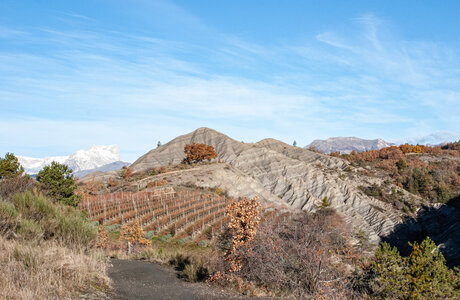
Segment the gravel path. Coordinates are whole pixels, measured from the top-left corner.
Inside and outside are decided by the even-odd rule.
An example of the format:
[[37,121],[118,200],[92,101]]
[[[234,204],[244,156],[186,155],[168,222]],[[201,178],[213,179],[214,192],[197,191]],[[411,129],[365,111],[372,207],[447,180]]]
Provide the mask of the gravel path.
[[115,294],[111,299],[150,299],[167,300],[172,299],[177,300],[216,299],[250,299],[247,297],[242,297],[224,290],[204,284],[194,284],[185,282],[177,278],[175,271],[157,264],[142,261],[130,260],[119,260],[115,259],[111,261],[112,266],[109,270],[109,276],[113,281],[113,285],[115,290]]

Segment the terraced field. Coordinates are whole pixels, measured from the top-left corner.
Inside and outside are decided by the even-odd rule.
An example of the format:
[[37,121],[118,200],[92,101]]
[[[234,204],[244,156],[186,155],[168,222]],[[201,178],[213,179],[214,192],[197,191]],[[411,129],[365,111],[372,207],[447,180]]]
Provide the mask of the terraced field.
[[132,224],[138,218],[143,229],[147,232],[151,231],[156,235],[162,236],[171,233],[180,238],[189,236],[195,239],[211,238],[216,233],[221,230],[227,219],[225,212],[227,205],[233,200],[225,197],[194,191],[182,191],[176,192],[169,187],[156,190],[135,192],[121,192],[85,197],[79,204],[80,209],[87,212],[89,219],[96,221],[106,226],[116,224]]

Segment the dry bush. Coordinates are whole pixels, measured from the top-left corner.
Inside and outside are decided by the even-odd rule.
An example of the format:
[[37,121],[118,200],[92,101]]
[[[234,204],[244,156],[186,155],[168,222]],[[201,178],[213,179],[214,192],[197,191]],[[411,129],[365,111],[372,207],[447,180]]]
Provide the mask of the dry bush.
[[134,223],[130,225],[128,224],[123,225],[123,226],[120,233],[120,239],[121,243],[126,242],[126,246],[129,253],[132,251],[131,247],[135,247],[136,248],[151,244],[152,243],[148,240],[144,238],[145,234],[142,228],[138,219],[136,219]]
[[108,181],[108,183],[109,187],[113,187],[117,186],[117,183],[111,176]]
[[38,246],[13,240],[7,240],[0,234],[0,269],[3,273],[0,277],[0,299],[64,299],[77,298],[77,294],[82,293],[99,294],[98,298],[103,298],[103,294],[109,289],[110,279],[104,274],[107,267],[104,257],[95,252],[88,253],[80,249],[70,249],[59,245],[53,242],[47,242]]
[[99,181],[92,180],[85,183],[79,184],[79,186],[75,193],[76,194],[82,196],[80,197],[85,197],[89,195],[95,195],[105,188],[104,183],[100,181]]
[[125,170],[124,168],[121,174],[124,179],[127,180],[132,177],[133,173],[132,169],[129,167],[128,166]]
[[183,162],[189,164],[199,162],[206,160],[210,160],[216,158],[217,158],[218,155],[215,151],[213,146],[204,144],[192,143],[193,144],[189,144],[185,145],[184,150],[186,157]]
[[228,271],[231,273],[238,271],[242,268],[242,257],[238,250],[253,241],[258,229],[260,218],[260,209],[261,203],[257,197],[253,199],[245,198],[232,202],[227,207],[226,212],[230,219],[228,227],[231,231],[232,237],[232,246],[230,250],[227,254],[226,260],[228,261],[229,265]]
[[260,289],[281,296],[293,295],[300,298],[309,297],[328,299],[343,299],[352,297],[352,290],[348,285],[347,278],[348,274],[343,262],[356,257],[346,239],[346,227],[340,216],[331,209],[321,209],[318,213],[310,214],[304,212],[292,213],[272,213],[260,223],[260,227],[252,241],[237,248],[233,255],[239,258],[238,262],[241,268],[233,271],[232,276],[246,285],[253,284]]
[[33,186],[33,182],[27,174],[23,176],[19,176],[7,177],[0,179],[0,198],[5,200],[9,199],[16,193],[23,192],[27,190],[31,190]]
[[167,168],[165,166],[161,166],[158,170],[158,174],[162,174],[167,172]]
[[100,226],[98,230],[98,233],[96,247],[104,249],[108,249],[110,244],[109,241],[109,234],[107,230],[104,226]]

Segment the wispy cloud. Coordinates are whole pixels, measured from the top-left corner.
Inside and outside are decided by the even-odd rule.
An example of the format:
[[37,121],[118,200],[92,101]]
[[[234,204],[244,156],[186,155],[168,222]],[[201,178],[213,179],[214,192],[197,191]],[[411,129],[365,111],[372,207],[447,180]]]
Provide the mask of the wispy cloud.
[[0,105],[5,108],[0,113],[0,152],[6,152],[11,148],[33,144],[38,148],[55,149],[73,148],[66,152],[52,153],[48,155],[65,154],[79,148],[87,148],[89,143],[117,143],[130,161],[157,143],[156,139],[163,141],[201,126],[208,126],[225,131],[247,141],[266,137],[266,133],[279,138],[295,139],[301,144],[306,144],[315,138],[344,135],[355,135],[367,138],[381,137],[393,140],[418,134],[421,129],[428,131],[448,129],[459,132],[460,63],[458,55],[451,49],[425,41],[404,40],[391,32],[385,22],[370,13],[351,20],[348,29],[334,28],[319,33],[306,40],[276,41],[266,44],[245,40],[235,35],[217,34],[201,20],[169,1],[152,4],[159,11],[209,38],[205,43],[199,38],[181,39],[167,38],[152,34],[103,29],[99,26],[85,25],[86,17],[70,13],[62,14],[62,18],[81,20],[80,25],[72,28],[0,28],[0,37],[10,43],[22,43],[23,51],[0,46]]

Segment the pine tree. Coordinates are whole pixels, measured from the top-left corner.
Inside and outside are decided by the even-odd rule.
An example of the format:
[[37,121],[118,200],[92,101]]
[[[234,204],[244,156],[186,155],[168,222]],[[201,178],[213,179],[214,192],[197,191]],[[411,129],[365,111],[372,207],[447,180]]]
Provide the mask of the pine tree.
[[73,206],[77,206],[80,199],[79,195],[73,194],[77,187],[72,171],[67,165],[58,163],[54,161],[49,166],[45,166],[37,175],[37,179],[43,191],[44,191],[53,198],[57,201],[61,202],[65,204]]
[[5,157],[4,158],[0,158],[0,178],[5,177],[7,177],[22,176],[24,172],[24,169],[19,162],[17,157],[14,154],[10,153],[6,153]]
[[385,299],[456,299],[460,294],[460,277],[457,269],[452,270],[447,267],[445,259],[433,241],[428,237],[421,243],[410,243],[412,251],[409,257],[401,257],[396,248],[391,246],[387,243],[383,243],[376,252],[374,261],[370,270],[373,278],[370,283],[372,294],[377,297]]

